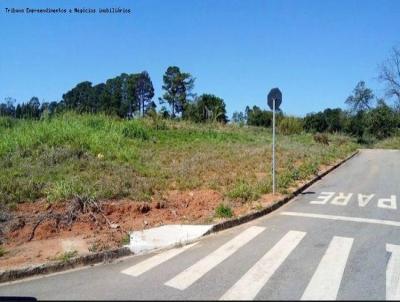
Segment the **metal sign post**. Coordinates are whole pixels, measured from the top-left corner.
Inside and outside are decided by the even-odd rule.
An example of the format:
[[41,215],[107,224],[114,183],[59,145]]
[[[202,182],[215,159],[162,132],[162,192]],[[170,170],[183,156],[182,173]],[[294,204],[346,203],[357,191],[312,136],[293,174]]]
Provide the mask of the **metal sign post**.
[[273,134],[272,141],[272,191],[274,195],[275,193],[275,187],[276,189],[275,180],[275,111],[280,108],[279,107],[282,101],[282,94],[279,88],[272,88],[268,95],[268,104],[273,113],[272,130],[272,136]]
[[275,196],[275,105],[276,101],[277,100],[273,99],[273,131],[272,148],[272,173],[273,175],[272,179],[273,193]]

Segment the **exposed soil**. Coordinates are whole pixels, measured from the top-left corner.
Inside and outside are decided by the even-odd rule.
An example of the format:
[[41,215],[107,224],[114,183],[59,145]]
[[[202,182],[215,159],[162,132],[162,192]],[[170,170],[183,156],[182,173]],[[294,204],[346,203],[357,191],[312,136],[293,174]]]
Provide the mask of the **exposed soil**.
[[[139,230],[167,224],[209,224],[224,220],[214,218],[215,210],[219,203],[224,202],[223,195],[213,190],[206,190],[180,191],[174,190],[161,197],[155,197],[150,203],[140,203],[130,200],[110,200],[98,202],[91,200],[76,200],[51,204],[44,200],[18,204],[15,210],[9,210],[4,207],[0,208],[0,243],[6,252],[0,259],[0,271],[9,269],[29,266],[55,260],[61,260],[66,253],[75,251],[80,255],[109,249],[121,246],[129,231]],[[284,195],[265,194],[256,202],[229,202],[236,217],[259,210],[284,197]],[[307,181],[302,181],[289,190],[292,191]],[[322,166],[320,172],[324,171],[330,166]]]
[[[224,199],[220,193],[210,190],[195,190],[193,191],[170,191],[163,197],[148,203],[140,203],[129,200],[113,200],[98,202],[90,206],[90,202],[76,200],[51,204],[44,200],[19,204],[16,209],[12,210],[1,209],[2,216],[0,222],[0,240],[6,253],[0,260],[0,270],[4,270],[29,265],[37,264],[59,259],[69,251],[76,251],[81,254],[104,250],[120,246],[128,231],[138,230],[166,224],[187,223],[197,224],[204,223],[211,223],[214,215],[216,206]],[[246,210],[237,210],[244,206],[239,203],[234,209],[241,213]]]

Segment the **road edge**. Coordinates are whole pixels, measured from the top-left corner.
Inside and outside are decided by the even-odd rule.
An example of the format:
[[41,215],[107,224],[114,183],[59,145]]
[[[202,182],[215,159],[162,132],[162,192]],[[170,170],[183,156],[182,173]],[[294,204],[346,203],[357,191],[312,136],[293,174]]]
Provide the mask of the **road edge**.
[[282,199],[277,201],[270,205],[258,211],[238,217],[219,223],[215,225],[207,232],[202,236],[204,236],[224,230],[240,225],[266,215],[276,210],[288,202],[301,193],[306,189],[319,180],[358,154],[360,150],[358,149],[347,157],[329,168],[323,172],[319,173],[313,178],[298,188],[293,192],[289,195]]
[[[135,254],[126,247],[122,247],[111,250],[85,255],[76,257],[66,261],[53,262],[30,267],[10,270],[0,272],[0,284],[39,275],[45,275],[62,271],[70,270],[75,268],[97,264],[111,262],[116,259]],[[282,199],[277,201],[273,204],[258,211],[248,214],[216,224],[209,230],[202,237],[224,230],[231,228],[269,214],[284,205],[317,181],[349,160],[358,154],[360,150],[356,150],[355,152],[326,170],[322,172],[298,188],[289,195]]]
[[42,275],[49,274],[84,266],[93,265],[99,263],[104,263],[111,262],[116,259],[127,256],[132,255],[132,252],[127,247],[123,247],[106,251],[85,255],[79,256],[71,259],[67,261],[61,261],[49,263],[17,269],[9,270],[4,271],[0,273],[0,284],[2,283],[14,281],[20,279],[31,277],[38,275]]

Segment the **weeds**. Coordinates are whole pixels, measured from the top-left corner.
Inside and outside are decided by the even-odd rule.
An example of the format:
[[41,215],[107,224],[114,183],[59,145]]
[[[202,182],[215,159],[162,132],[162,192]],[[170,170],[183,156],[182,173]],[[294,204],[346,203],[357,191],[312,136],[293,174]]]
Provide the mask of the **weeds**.
[[138,124],[133,122],[131,122],[123,128],[122,133],[123,133],[124,137],[134,139],[148,140],[149,138],[149,134],[148,132],[145,128]]
[[[91,196],[99,200],[127,198],[139,201],[150,200],[154,194],[176,189],[181,190],[202,188],[211,189],[224,193],[230,198],[245,201],[255,200],[262,194],[270,193],[271,183],[270,168],[271,156],[271,133],[269,129],[255,127],[213,124],[195,124],[184,121],[142,119],[130,121],[114,118],[103,115],[81,115],[67,113],[60,116],[41,121],[0,119],[0,203],[13,204],[45,198],[50,202],[73,199],[75,195],[84,196]],[[337,135],[329,135],[330,145],[315,144],[311,134],[303,134],[279,135],[277,139],[277,168],[280,185],[286,187],[296,180],[305,178],[314,173],[321,164],[326,164],[340,157],[344,157],[357,148],[356,144],[346,137]],[[255,176],[256,171],[267,172],[267,176],[260,182]],[[287,130],[291,133],[297,131]]]
[[233,216],[233,213],[231,207],[228,206],[221,203],[222,204],[219,204],[215,210],[215,213],[216,217],[223,218],[229,218]]
[[2,257],[7,254],[7,252],[4,248],[0,246],[0,257]]
[[131,234],[127,233],[122,237],[121,241],[121,245],[129,245],[130,243],[130,235]]
[[259,192],[252,187],[252,186],[245,182],[239,182],[239,183],[235,185],[233,189],[228,192],[228,197],[235,199],[240,199],[244,201],[248,201],[255,200],[259,197]]
[[68,251],[64,252],[60,255],[56,257],[55,256],[55,260],[60,261],[66,263],[64,262],[69,262],[70,260],[78,255],[78,252],[75,250],[71,250],[73,251]]

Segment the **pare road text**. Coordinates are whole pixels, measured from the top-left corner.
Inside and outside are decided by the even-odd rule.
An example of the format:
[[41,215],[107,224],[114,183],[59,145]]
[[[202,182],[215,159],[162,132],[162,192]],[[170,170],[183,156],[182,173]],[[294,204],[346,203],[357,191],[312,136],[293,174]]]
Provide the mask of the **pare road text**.
[[359,207],[365,207],[369,204],[375,204],[379,208],[397,210],[397,199],[396,195],[390,195],[386,198],[379,198],[375,196],[375,194],[348,193],[338,192],[340,193],[332,192],[321,192],[318,197],[310,202],[312,204],[317,204],[321,205],[330,204],[340,206],[345,206],[349,204],[349,202],[356,202]]

